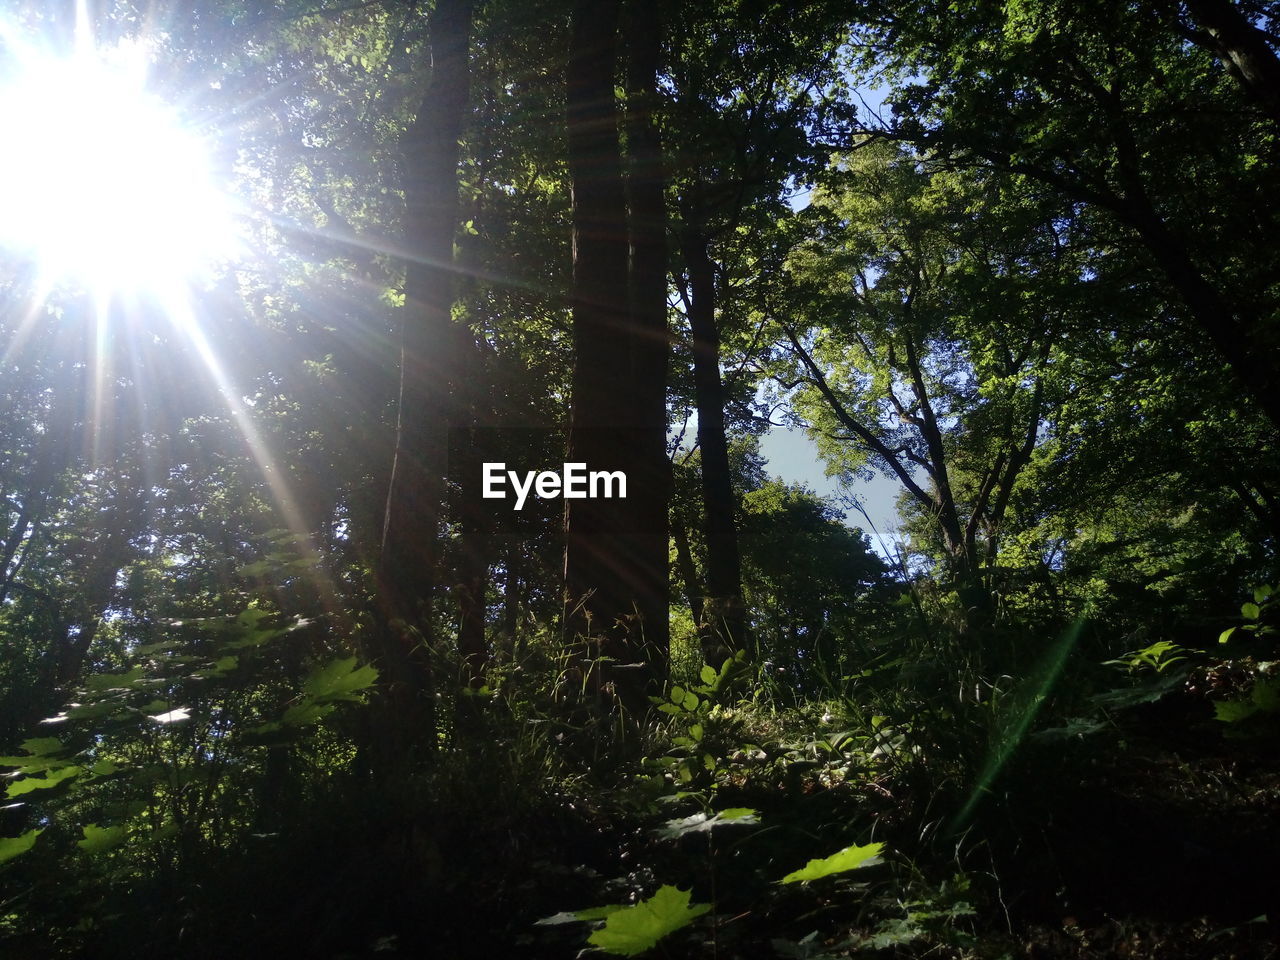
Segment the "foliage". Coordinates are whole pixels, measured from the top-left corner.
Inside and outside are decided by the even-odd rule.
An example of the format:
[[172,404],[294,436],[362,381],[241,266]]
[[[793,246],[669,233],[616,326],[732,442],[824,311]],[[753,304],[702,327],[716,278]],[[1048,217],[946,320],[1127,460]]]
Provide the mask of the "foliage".
[[[15,957],[563,955],[584,947],[616,955],[843,957],[1133,954],[1154,922],[1160,955],[1263,955],[1276,856],[1274,748],[1280,702],[1276,575],[1280,532],[1276,215],[1280,17],[1261,0],[785,3],[335,3],[0,4],[6,50],[59,49],[75,35],[146,48],[149,86],[207,135],[246,229],[239,259],[161,299],[67,275],[16,247],[0,258],[0,766],[0,945]],[[637,277],[619,278],[600,357],[653,386],[652,444],[646,515],[670,514],[669,568],[599,598],[618,644],[606,649],[566,638],[564,504],[534,497],[512,524],[493,523],[424,427],[464,423],[515,467],[555,467],[588,410],[570,400],[593,368],[582,352],[579,213],[604,157],[570,155],[566,51],[587,7],[618,48],[598,77],[625,180],[620,212],[594,234],[639,261],[644,189],[662,180],[668,330],[643,374],[608,349],[638,306]],[[803,430],[840,492],[830,497],[771,474],[767,430]],[[433,121],[450,10],[469,22],[457,138]],[[875,472],[898,486],[898,523],[873,545],[847,509]],[[716,595],[723,521],[736,551],[743,631],[728,645],[717,630],[735,600]],[[592,531],[587,569],[626,570],[627,533]],[[646,633],[632,600],[668,594],[672,644]],[[424,471],[397,514],[386,510],[395,465]],[[722,417],[727,471],[694,436]],[[456,146],[449,176],[414,178]],[[389,532],[422,552],[397,560],[385,551]],[[1111,942],[1085,926],[1114,917]]]
[[651,898],[609,913],[602,928],[592,933],[588,942],[607,953],[624,956],[634,956],[651,948],[662,938],[688,925],[711,909],[711,904],[689,904],[690,892],[663,885]]
[[859,846],[853,845],[824,858],[811,860],[802,868],[786,875],[778,882],[785,883],[809,882],[829,876],[872,865],[879,862],[879,855],[884,845],[880,843]]

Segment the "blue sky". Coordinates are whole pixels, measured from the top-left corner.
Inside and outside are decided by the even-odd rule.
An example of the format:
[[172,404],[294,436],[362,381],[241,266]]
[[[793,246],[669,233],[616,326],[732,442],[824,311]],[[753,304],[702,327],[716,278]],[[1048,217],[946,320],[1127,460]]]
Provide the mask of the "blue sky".
[[[775,427],[761,438],[761,451],[768,461],[767,471],[789,483],[803,483],[822,496],[837,497],[842,493],[837,479],[825,476],[825,466],[818,455],[816,447],[802,429]],[[856,481],[848,492],[857,498],[881,537],[889,541],[897,522],[896,499],[902,487],[893,479],[877,474],[871,481]],[[875,532],[867,529],[867,522],[857,509],[848,509],[845,514],[847,524],[865,529],[878,549]]]

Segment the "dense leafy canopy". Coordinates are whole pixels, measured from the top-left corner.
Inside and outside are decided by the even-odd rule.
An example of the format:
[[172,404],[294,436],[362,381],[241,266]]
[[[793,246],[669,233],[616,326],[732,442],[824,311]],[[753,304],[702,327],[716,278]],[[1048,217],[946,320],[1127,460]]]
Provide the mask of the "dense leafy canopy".
[[[643,3],[639,0],[32,4],[0,2],[0,111],[16,162],[0,164],[0,218],[43,211],[38,228],[0,230],[0,820],[0,949],[18,957],[447,956],[863,956],[1267,956],[1276,857],[1277,553],[1280,524],[1276,191],[1280,169],[1280,9],[1264,0]],[[141,245],[77,221],[103,181],[66,182],[65,170],[111,171],[116,92],[82,90],[93,124],[18,82],[25,62],[64,78],[72,55],[119,63],[197,139],[237,222],[235,254],[177,272],[168,259],[196,248],[158,221]],[[629,473],[627,499],[562,502],[538,490],[519,512],[480,494],[480,463],[554,472],[577,458]],[[851,505],[873,475],[898,488],[897,523],[871,540]],[[802,432],[816,451],[813,465],[767,461],[772,429]],[[102,208],[158,210],[145,181],[183,180],[171,163]],[[836,496],[779,477],[826,470]],[[128,126],[141,171],[165,157]],[[49,237],[75,239],[75,270],[50,252]]]

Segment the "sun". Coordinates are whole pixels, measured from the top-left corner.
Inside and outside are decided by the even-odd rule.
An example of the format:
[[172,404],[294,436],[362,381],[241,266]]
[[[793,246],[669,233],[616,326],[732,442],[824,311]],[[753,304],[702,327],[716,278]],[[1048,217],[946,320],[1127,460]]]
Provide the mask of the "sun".
[[5,149],[0,152],[0,243],[10,255],[28,258],[48,281],[79,283],[99,296],[136,294],[166,297],[204,277],[220,262],[234,255],[238,246],[233,205],[211,172],[209,144],[172,108],[146,89],[146,55],[142,47],[121,45],[108,51],[80,44],[73,55],[61,57],[30,53],[13,58],[14,67],[0,77],[0,127],[6,135]]

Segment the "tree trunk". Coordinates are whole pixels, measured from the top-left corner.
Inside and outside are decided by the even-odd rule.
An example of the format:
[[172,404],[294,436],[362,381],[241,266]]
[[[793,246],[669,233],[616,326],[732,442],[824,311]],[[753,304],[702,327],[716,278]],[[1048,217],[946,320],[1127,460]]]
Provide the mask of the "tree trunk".
[[1208,36],[1207,46],[1217,55],[1248,96],[1276,122],[1280,124],[1280,62],[1264,34],[1250,23],[1231,0],[1187,0],[1187,8]]
[[[633,711],[647,709],[646,695],[662,669],[657,648],[667,629],[665,570],[666,539],[640,525],[660,503],[665,516],[667,497],[663,488],[641,490],[654,476],[653,452],[666,436],[643,399],[656,394],[650,381],[660,369],[638,345],[647,332],[629,304],[631,269],[626,194],[622,170],[615,83],[618,0],[577,0],[573,8],[567,76],[567,136],[573,224],[573,265],[572,314],[575,355],[568,461],[585,463],[588,470],[621,470],[628,478],[628,499],[565,500],[565,630],[568,637],[587,639],[590,652],[609,658],[596,674],[597,684],[611,683],[623,704]],[[655,583],[655,571],[661,563],[664,583]]]
[[715,320],[715,286],[714,265],[708,253],[709,242],[704,230],[695,222],[687,224],[682,235],[682,248],[689,273],[690,289],[689,314],[695,370],[695,400],[698,413],[698,442],[701,454],[701,471],[707,553],[703,643],[706,660],[714,667],[745,645],[745,609],[742,595],[740,558],[734,512],[734,502],[724,417],[725,400],[720,370],[720,342]]
[[703,592],[698,580],[698,576],[692,553],[688,528],[682,523],[677,522],[674,526],[674,536],[677,554],[677,567],[686,589],[686,599],[689,605],[695,626],[700,626],[704,618],[703,601]]
[[375,733],[384,757],[400,759],[414,747],[430,747],[434,740],[434,711],[427,651],[433,639],[432,618],[439,557],[439,524],[444,503],[448,421],[470,334],[457,328],[450,315],[454,299],[453,244],[458,219],[459,139],[469,92],[468,50],[473,0],[438,0],[430,21],[432,72],[430,86],[402,146],[405,208],[406,303],[402,311],[400,388],[395,453],[387,499],[378,569],[380,620],[374,655],[382,675]]
[[628,37],[626,130],[629,158],[628,195],[630,238],[629,289],[634,329],[632,371],[637,417],[642,426],[644,446],[636,452],[640,460],[632,487],[634,528],[643,551],[635,557],[640,593],[636,602],[644,624],[645,659],[655,683],[665,680],[669,651],[670,578],[669,573],[669,506],[672,485],[671,466],[666,454],[667,407],[666,390],[670,341],[667,320],[668,273],[664,163],[656,118],[659,102],[657,87],[662,45],[661,9],[640,0],[631,0],[626,9],[626,32]]

